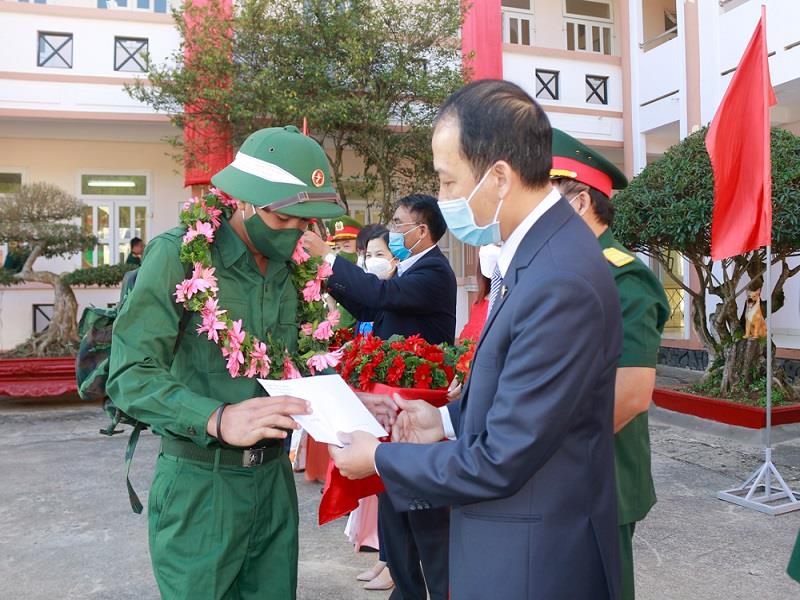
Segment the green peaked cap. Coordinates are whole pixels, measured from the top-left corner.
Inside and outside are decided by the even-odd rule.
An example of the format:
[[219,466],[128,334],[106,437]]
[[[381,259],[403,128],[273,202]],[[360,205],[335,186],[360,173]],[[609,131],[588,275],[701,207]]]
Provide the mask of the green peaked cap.
[[355,239],[362,228],[362,224],[355,219],[347,215],[332,220],[327,223],[327,228],[329,232],[329,241],[333,241],[351,239]]
[[276,212],[303,218],[330,218],[342,215],[345,211],[332,184],[327,157],[321,147],[310,137],[303,135],[297,127],[287,126],[259,130],[250,135],[241,146],[233,162],[212,177],[212,184],[231,196],[259,207],[269,207]]
[[563,177],[573,179],[594,188],[610,197],[612,189],[622,189],[628,186],[628,180],[621,170],[602,155],[568,134],[553,127],[552,146],[553,163],[550,173],[551,178]]

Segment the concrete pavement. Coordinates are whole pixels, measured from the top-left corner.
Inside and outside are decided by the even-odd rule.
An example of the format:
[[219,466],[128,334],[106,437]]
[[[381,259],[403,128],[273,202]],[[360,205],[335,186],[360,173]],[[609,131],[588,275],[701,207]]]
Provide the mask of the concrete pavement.
[[[147,552],[146,517],[131,513],[125,488],[123,454],[128,435],[107,438],[96,433],[106,422],[97,405],[29,403],[0,399],[0,574],[0,599],[157,599]],[[784,571],[800,521],[800,512],[774,518],[716,500],[715,492],[736,484],[761,462],[762,451],[731,434],[722,437],[685,423],[679,425],[657,414],[652,419],[653,461],[659,503],[637,530],[636,541],[639,600],[750,599],[800,598],[800,586],[788,578]],[[363,591],[353,577],[372,564],[375,554],[355,554],[343,534],[344,520],[321,528],[315,525],[320,486],[306,482],[297,476],[301,515],[300,582],[298,596],[301,600],[386,599],[389,593]],[[157,439],[145,432],[137,450],[131,479],[144,501],[157,449]],[[788,435],[775,449],[775,460],[784,476],[800,489],[800,441]]]

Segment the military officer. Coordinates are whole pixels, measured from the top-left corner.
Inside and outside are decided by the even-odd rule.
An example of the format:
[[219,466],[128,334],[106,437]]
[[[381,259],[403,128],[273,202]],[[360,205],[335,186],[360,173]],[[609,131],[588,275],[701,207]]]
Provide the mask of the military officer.
[[329,243],[333,243],[334,252],[338,255],[348,259],[351,262],[355,263],[357,259],[357,248],[356,239],[362,227],[361,223],[349,216],[345,215],[341,217],[328,222],[328,229],[330,234],[327,240]]
[[[255,378],[229,376],[220,347],[196,331],[202,319],[197,312],[184,324],[184,308],[175,302],[175,288],[187,275],[179,257],[184,229],[179,227],[157,236],[148,244],[135,286],[115,322],[107,389],[115,404],[131,416],[150,425],[162,442],[148,501],[149,543],[154,574],[163,598],[201,600],[266,598],[288,600],[296,598],[298,543],[298,507],[291,468],[282,444],[287,431],[297,427],[289,415],[308,413],[307,402],[287,397],[266,397]],[[230,220],[223,219],[211,245],[211,257],[218,283],[218,304],[234,320],[242,319],[244,330],[262,339],[268,335],[296,350],[298,293],[292,284],[288,262],[311,218],[335,218],[344,212],[330,183],[327,158],[318,144],[292,126],[259,130],[247,138],[232,163],[212,177],[212,183],[239,202]]]
[[553,162],[551,178],[555,186],[570,203],[596,235],[612,272],[619,293],[623,320],[623,345],[616,376],[614,422],[619,535],[622,561],[622,590],[624,599],[633,599],[635,595],[632,546],[632,538],[636,523],[644,518],[656,501],[652,476],[647,412],[655,383],[655,370],[662,331],[669,314],[669,308],[663,287],[651,270],[615,239],[612,230],[614,207],[610,199],[612,189],[621,189],[627,186],[627,180],[622,172],[603,156],[560,130],[553,129]]

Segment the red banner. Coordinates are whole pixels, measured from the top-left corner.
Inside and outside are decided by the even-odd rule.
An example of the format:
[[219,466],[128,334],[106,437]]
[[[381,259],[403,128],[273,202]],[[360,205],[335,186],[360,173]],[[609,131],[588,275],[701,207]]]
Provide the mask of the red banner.
[[[184,186],[208,185],[212,176],[232,161],[232,149],[230,145],[230,133],[227,124],[227,115],[218,99],[212,99],[220,89],[230,84],[212,73],[198,78],[204,88],[216,91],[210,95],[198,90],[195,101],[184,107]],[[202,70],[202,52],[212,43],[220,44],[230,40],[231,33],[229,22],[232,15],[232,0],[188,0],[184,6],[185,33],[184,46],[184,63],[187,70]]]
[[465,16],[462,28],[462,48],[463,62],[465,69],[469,71],[469,81],[484,79],[503,79],[502,44],[502,19],[501,0],[474,0]]
[[761,18],[739,64],[707,133],[706,143],[714,175],[714,203],[711,228],[711,258],[717,260],[744,253],[771,244],[772,211],[771,198],[771,167],[769,107],[777,102],[770,82],[766,38],[766,9],[762,6]]

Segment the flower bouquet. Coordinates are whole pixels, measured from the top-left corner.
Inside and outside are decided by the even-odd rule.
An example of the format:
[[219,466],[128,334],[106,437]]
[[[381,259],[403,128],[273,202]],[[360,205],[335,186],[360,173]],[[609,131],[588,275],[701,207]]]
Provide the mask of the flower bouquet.
[[[359,336],[343,348],[340,362],[337,368],[342,376],[355,391],[390,396],[396,394],[405,399],[422,399],[437,407],[444,406],[447,402],[448,386],[454,378],[461,384],[468,373],[475,346],[471,340],[455,346],[429,344],[419,336],[402,337],[394,336],[387,340],[371,336],[365,337]],[[321,525],[336,519],[355,509],[360,499],[382,492],[383,485],[378,475],[359,480],[349,480],[343,477],[331,460],[329,465],[319,513],[319,521]]]

